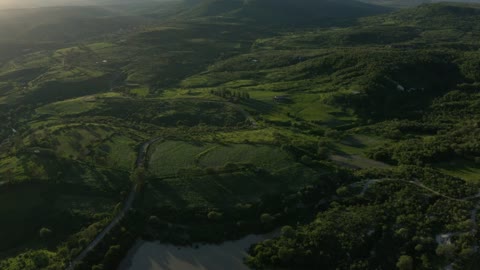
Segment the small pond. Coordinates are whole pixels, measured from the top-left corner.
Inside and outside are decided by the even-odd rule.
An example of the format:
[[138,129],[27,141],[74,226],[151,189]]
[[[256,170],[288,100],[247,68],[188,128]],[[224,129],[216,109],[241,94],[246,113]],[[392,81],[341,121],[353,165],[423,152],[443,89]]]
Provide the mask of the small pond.
[[251,235],[239,240],[226,242],[218,245],[200,245],[196,248],[192,247],[182,247],[154,242],[138,241],[136,245],[132,248],[127,256],[122,262],[118,270],[223,270],[227,269],[234,270],[250,270],[243,262],[244,258],[246,257],[248,248],[252,245],[261,241],[272,238],[279,233],[272,233],[265,235]]

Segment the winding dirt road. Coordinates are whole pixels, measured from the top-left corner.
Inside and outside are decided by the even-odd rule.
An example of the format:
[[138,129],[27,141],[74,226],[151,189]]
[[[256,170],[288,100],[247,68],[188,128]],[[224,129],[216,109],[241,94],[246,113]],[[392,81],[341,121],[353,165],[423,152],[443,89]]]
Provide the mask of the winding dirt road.
[[350,186],[359,186],[359,184],[363,184],[363,186],[362,190],[359,195],[364,195],[369,188],[370,188],[371,184],[381,182],[390,181],[397,182],[401,182],[414,185],[421,188],[426,190],[431,193],[450,200],[459,201],[469,201],[473,200],[478,199],[480,198],[480,191],[477,195],[470,196],[463,198],[456,198],[446,195],[431,188],[417,181],[413,181],[398,179],[382,178],[384,179],[372,179],[368,180],[363,183],[362,182],[353,184]]
[[[135,199],[136,195],[137,188],[137,184],[133,184],[129,195],[125,201],[122,209],[102,231],[101,233],[97,235],[93,241],[72,261],[68,264],[70,265],[65,270],[74,270],[76,265],[86,258],[89,252],[93,250],[104,238],[123,218],[126,214],[131,208]],[[148,154],[149,146],[162,138],[157,137],[143,144],[142,145],[139,151],[135,165],[135,168],[144,167],[147,154]]]

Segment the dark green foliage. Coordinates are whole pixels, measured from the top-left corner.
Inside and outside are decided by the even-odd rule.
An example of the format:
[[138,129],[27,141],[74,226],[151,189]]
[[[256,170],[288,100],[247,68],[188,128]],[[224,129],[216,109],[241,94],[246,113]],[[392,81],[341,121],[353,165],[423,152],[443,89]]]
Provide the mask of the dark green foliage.
[[[459,253],[468,254],[467,250],[463,253],[458,247],[463,245],[471,246],[475,241],[470,234],[470,226],[468,226],[469,213],[474,206],[472,202],[445,198],[426,189],[420,192],[415,192],[419,188],[402,180],[411,179],[424,179],[426,186],[457,198],[466,198],[476,190],[453,194],[452,189],[470,189],[464,182],[451,179],[440,184],[435,183],[439,177],[418,167],[398,169],[401,181],[387,180],[372,184],[364,195],[351,195],[332,203],[327,211],[320,212],[314,221],[306,225],[284,229],[281,237],[260,243],[252,248],[247,262],[253,267],[260,269],[280,268],[293,269],[381,269],[410,269],[414,268],[431,269],[431,258],[447,261],[457,257]],[[455,240],[455,244],[438,249],[434,237],[446,230],[458,230],[464,232],[465,236]],[[470,254],[455,262],[459,265],[469,265],[475,256]],[[353,194],[358,193],[350,186]],[[393,174],[389,176],[397,179]],[[416,175],[411,174],[415,171]]]
[[[62,269],[89,244],[120,209],[132,183],[137,183],[135,207],[88,255],[77,269],[114,269],[139,237],[172,243],[219,242],[282,227],[281,236],[253,247],[247,262],[258,269],[437,269],[453,263],[462,270],[476,265],[474,215],[478,185],[446,174],[441,165],[462,161],[477,167],[480,159],[480,76],[480,13],[477,5],[433,4],[368,18],[356,18],[387,10],[354,1],[280,0],[186,2],[176,19],[165,23],[158,20],[163,13],[150,6],[146,16],[144,8],[71,8],[48,9],[19,15],[24,26],[1,24],[0,31],[17,34],[0,38],[0,119],[0,194],[2,223],[0,229],[1,270]],[[167,141],[181,140],[160,157],[148,152],[136,157],[142,142],[161,137]],[[244,156],[266,147],[278,150],[267,153],[285,154],[283,162],[273,163],[277,154],[240,162]],[[155,167],[172,160],[177,163],[154,176]],[[435,237],[452,231],[450,243],[438,244]],[[185,144],[209,145],[193,154]],[[21,37],[36,40],[32,44],[10,43]],[[136,158],[149,166],[132,171]],[[288,102],[274,102],[276,96],[288,97]],[[359,166],[350,166],[349,160],[365,161]],[[349,170],[374,166],[382,169]],[[118,9],[128,15],[116,18]]]
[[360,17],[388,12],[389,9],[377,6],[365,4],[357,1],[345,0],[340,0],[335,2],[323,0],[299,0],[295,1],[287,0],[250,0],[246,1],[240,0],[204,0],[183,15],[187,17],[222,16],[231,19],[239,19],[247,22],[252,21],[257,24],[261,24],[273,26],[288,26],[293,27],[317,25],[333,25],[341,23],[345,23],[345,19],[352,19]]
[[109,89],[109,80],[110,76],[104,76],[106,77],[95,78],[87,81],[73,82],[59,82],[51,81],[39,86],[32,92],[26,94],[22,101],[24,104],[38,104],[49,103],[62,100],[108,91]]
[[265,242],[256,246],[252,251],[254,256],[248,260],[251,265],[262,268],[268,265],[274,265],[292,267],[293,265],[297,269],[320,269],[345,268],[352,264],[359,263],[348,259],[347,252],[353,258],[362,257],[368,255],[368,243],[372,243],[372,239],[369,235],[369,230],[375,230],[375,221],[379,216],[376,208],[368,208],[364,209],[333,209],[318,216],[315,222],[292,235],[292,233],[282,236],[277,242]]
[[237,109],[226,103],[211,101],[202,101],[201,99],[165,101],[167,102],[157,101],[145,101],[130,99],[119,99],[108,101],[108,106],[104,107],[100,110],[88,113],[97,116],[103,116],[116,117],[126,121],[146,123],[169,127],[182,126],[195,126],[201,124],[212,126],[234,126],[245,121],[245,117]]

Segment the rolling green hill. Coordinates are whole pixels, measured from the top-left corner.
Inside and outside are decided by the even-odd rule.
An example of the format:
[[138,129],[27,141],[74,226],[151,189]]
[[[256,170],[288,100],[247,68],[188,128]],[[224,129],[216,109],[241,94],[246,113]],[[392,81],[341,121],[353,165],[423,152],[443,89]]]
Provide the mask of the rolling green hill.
[[238,0],[204,0],[199,3],[190,10],[182,15],[188,18],[203,17],[215,17],[240,22],[251,22],[261,26],[269,25],[298,26],[330,25],[335,24],[347,19],[354,19],[359,17],[377,14],[387,12],[388,9],[351,0],[332,1],[326,0],[315,1],[311,0],[303,0],[299,1],[283,0],[278,1],[266,0],[252,0],[248,1]]

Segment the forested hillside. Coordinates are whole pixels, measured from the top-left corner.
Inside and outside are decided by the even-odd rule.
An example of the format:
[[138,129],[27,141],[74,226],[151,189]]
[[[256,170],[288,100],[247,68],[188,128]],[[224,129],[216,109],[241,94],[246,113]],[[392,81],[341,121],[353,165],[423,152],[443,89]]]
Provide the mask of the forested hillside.
[[228,19],[266,26],[272,26],[272,25],[293,27],[304,26],[334,25],[340,23],[350,22],[352,19],[386,12],[387,8],[371,5],[352,0],[341,0],[337,1],[319,0],[300,0],[295,2],[287,0],[251,0],[247,1],[239,0],[209,0],[207,1],[201,1],[191,9],[184,13],[185,18],[211,17],[214,16],[221,19]]

